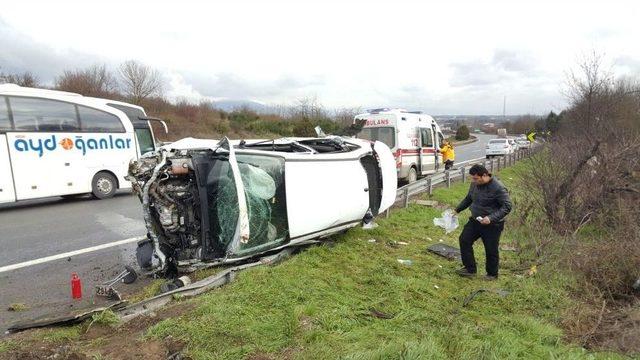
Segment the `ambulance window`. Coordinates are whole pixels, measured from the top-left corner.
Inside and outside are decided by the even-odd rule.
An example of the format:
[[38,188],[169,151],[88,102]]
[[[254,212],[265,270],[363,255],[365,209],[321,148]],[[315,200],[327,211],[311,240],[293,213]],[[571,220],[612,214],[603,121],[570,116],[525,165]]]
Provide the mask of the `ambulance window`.
[[380,141],[384,143],[391,148],[395,148],[395,128],[391,127],[373,127],[371,128],[363,128],[361,132],[356,136],[359,138],[366,139],[372,141]]
[[433,147],[433,140],[432,133],[431,129],[423,128],[421,128],[422,146],[423,147]]
[[443,134],[439,132],[438,135],[439,144],[443,144],[444,142],[444,138]]
[[5,97],[0,97],[0,131],[3,130],[9,130],[12,128],[10,119],[9,117],[7,101]]
[[70,103],[45,99],[14,97],[10,97],[10,101],[11,109],[15,126],[15,130],[30,131],[76,131],[78,128],[78,120],[75,105]]

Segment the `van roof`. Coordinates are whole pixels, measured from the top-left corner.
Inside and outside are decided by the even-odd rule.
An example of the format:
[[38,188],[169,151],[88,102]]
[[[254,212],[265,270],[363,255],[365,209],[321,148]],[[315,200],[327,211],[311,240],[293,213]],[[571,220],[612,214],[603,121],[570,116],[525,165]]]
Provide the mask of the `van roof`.
[[397,108],[376,108],[374,109],[369,109],[368,108],[367,113],[374,114],[378,114],[382,113],[391,114],[406,113],[419,114],[423,114],[423,112],[421,111],[409,111],[405,109]]

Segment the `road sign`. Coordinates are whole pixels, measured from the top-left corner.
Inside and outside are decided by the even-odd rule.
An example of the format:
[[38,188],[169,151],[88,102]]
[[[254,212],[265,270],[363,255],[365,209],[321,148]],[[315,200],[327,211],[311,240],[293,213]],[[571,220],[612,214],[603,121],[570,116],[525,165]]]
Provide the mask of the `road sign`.
[[536,132],[532,132],[527,135],[527,139],[531,142],[534,142],[536,134]]

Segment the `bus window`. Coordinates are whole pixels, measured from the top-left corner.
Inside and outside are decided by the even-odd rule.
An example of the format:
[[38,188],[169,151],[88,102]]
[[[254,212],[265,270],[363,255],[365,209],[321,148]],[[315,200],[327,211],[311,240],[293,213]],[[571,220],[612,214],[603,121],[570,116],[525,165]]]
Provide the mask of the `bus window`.
[[74,104],[59,101],[35,98],[17,97],[9,97],[15,130],[32,131],[78,131],[78,122],[76,110]]
[[4,97],[0,97],[0,131],[3,130],[9,130],[12,128],[11,123],[9,116],[8,110],[7,99]]
[[109,103],[108,105],[121,111],[125,113],[131,122],[135,124],[138,120],[139,122],[139,117],[144,117],[145,115],[140,109],[128,106],[124,106],[122,105]]
[[140,152],[141,156],[148,152],[155,150],[153,139],[151,131],[148,127],[146,128],[135,128],[136,137],[139,145]]
[[79,114],[80,115],[82,131],[91,132],[125,132],[123,125],[117,116],[98,110],[82,106],[78,106]]
[[360,133],[356,137],[372,141],[380,141],[386,144],[390,148],[395,148],[395,128],[391,127],[377,127],[373,128],[363,128]]

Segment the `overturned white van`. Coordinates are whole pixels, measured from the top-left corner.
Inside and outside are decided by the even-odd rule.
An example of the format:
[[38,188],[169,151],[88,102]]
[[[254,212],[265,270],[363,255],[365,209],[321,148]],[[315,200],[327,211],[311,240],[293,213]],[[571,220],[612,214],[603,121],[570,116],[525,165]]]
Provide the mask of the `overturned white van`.
[[[350,138],[326,137],[322,138],[295,138],[255,141],[204,140],[188,138],[175,142],[132,162],[128,176],[141,199],[149,240],[139,245],[138,257],[141,267],[153,267],[167,271],[179,265],[207,262],[230,262],[240,260],[266,252],[330,235],[358,225],[390,207],[396,198],[396,170],[392,153],[385,143]],[[153,254],[158,261],[152,265]]]

